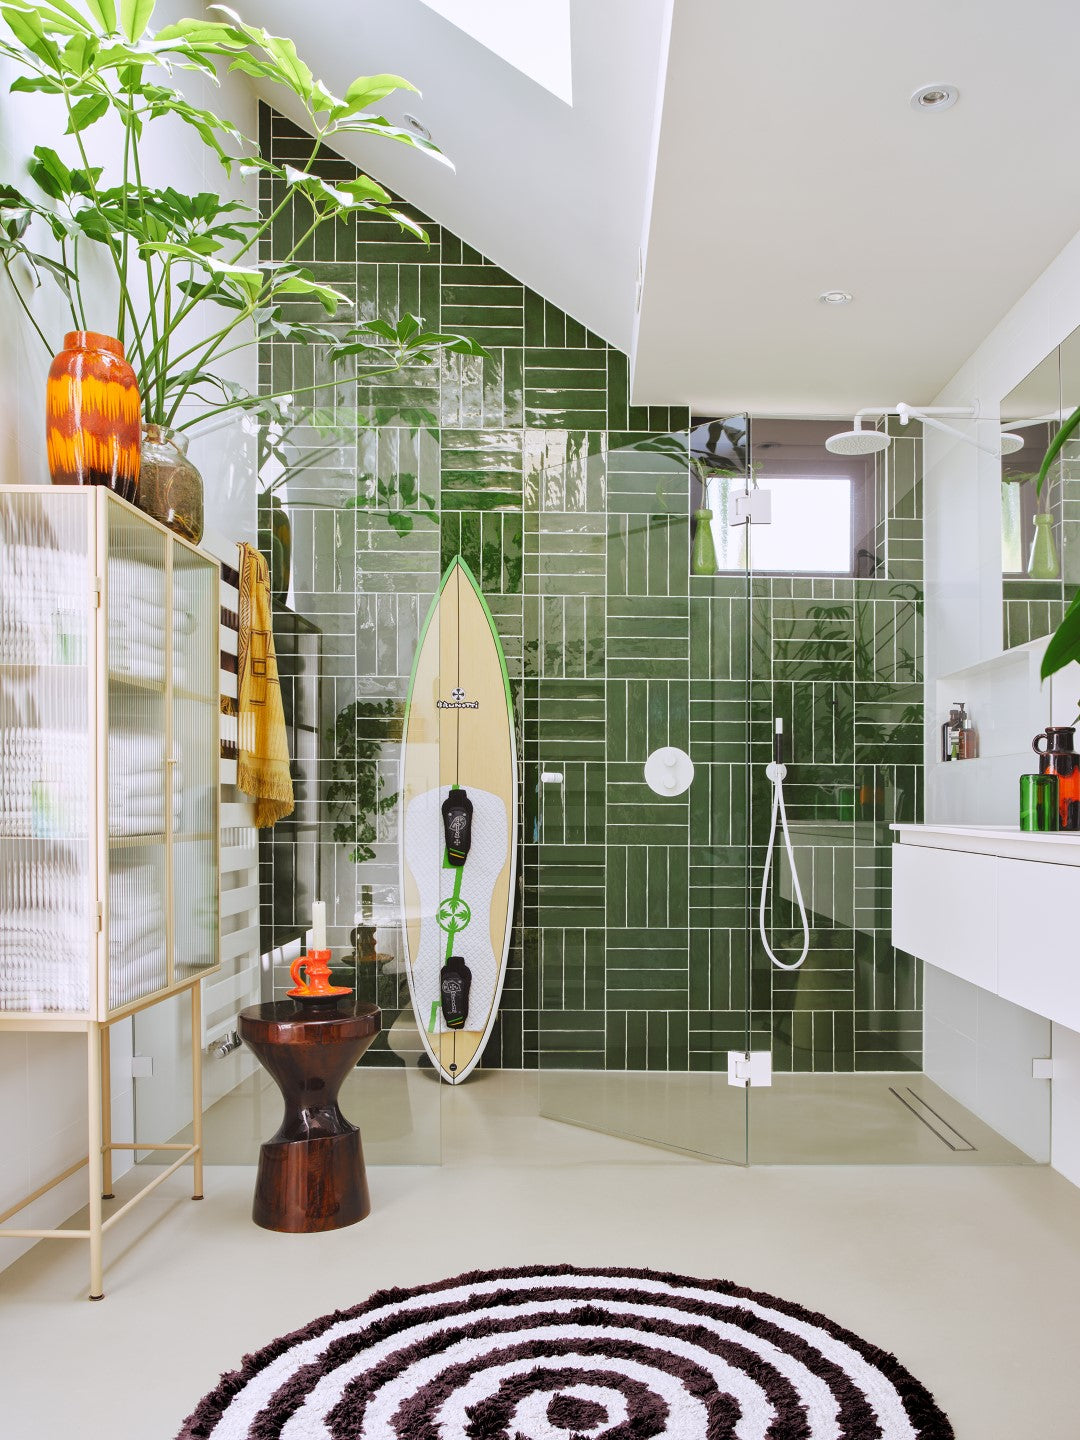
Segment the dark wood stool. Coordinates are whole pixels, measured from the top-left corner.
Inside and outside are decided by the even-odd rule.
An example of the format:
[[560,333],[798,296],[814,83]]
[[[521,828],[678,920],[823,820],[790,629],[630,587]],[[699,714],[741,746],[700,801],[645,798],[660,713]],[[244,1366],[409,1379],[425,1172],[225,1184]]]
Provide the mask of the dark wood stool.
[[381,1013],[375,1005],[357,1003],[349,996],[338,1003],[280,1001],[247,1008],[239,1014],[238,1032],[277,1083],[285,1103],[285,1115],[276,1134],[261,1146],[252,1215],[261,1227],[284,1232],[315,1232],[345,1227],[364,1219],[371,1208],[359,1130],[344,1117],[338,1105],[339,1086],[381,1029]]

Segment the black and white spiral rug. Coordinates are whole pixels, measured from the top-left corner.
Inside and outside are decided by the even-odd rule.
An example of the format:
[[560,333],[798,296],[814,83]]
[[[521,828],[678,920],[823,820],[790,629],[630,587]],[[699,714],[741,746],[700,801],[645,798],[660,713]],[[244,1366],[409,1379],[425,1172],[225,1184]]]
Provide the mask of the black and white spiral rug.
[[177,1440],[653,1440],[955,1440],[952,1427],[927,1390],[893,1357],[825,1318],[781,1299],[724,1283],[649,1271],[536,1266],[512,1270],[476,1272],[422,1287],[381,1291],[354,1309],[336,1312],[266,1346],[221,1381],[186,1422]]

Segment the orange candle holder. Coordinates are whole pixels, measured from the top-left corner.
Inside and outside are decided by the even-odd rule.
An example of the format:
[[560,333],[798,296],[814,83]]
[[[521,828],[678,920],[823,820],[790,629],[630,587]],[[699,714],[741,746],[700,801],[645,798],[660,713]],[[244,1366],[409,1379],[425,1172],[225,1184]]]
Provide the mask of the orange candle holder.
[[287,992],[290,998],[303,999],[318,999],[333,998],[352,993],[352,988],[330,985],[331,963],[331,950],[310,950],[292,962],[289,973],[295,987]]

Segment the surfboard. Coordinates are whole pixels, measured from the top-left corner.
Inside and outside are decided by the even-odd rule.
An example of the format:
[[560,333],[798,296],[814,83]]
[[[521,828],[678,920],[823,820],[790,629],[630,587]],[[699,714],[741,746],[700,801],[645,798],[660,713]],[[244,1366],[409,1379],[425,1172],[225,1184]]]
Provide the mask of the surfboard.
[[[407,696],[400,775],[400,866],[406,972],[417,1027],[426,1051],[442,1077],[454,1085],[465,1079],[479,1062],[494,1025],[503,987],[512,927],[518,838],[518,775],[513,706],[504,654],[491,613],[469,566],[459,555],[448,566],[420,633]],[[471,849],[463,866],[451,867],[446,850],[441,807],[454,785],[465,789],[473,805]],[[451,954],[463,957],[473,976],[464,1028],[452,1029],[444,1022],[440,1000],[439,973]]]

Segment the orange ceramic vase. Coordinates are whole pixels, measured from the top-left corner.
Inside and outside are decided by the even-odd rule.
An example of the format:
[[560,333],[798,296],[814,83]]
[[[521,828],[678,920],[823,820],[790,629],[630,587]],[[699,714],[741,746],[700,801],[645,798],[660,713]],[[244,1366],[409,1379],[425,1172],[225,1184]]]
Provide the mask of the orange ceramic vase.
[[140,396],[135,375],[118,340],[97,332],[73,331],[65,335],[64,347],[51,364],[46,389],[46,434],[48,463],[53,484],[106,485],[130,502],[137,499],[140,468],[141,424]]

